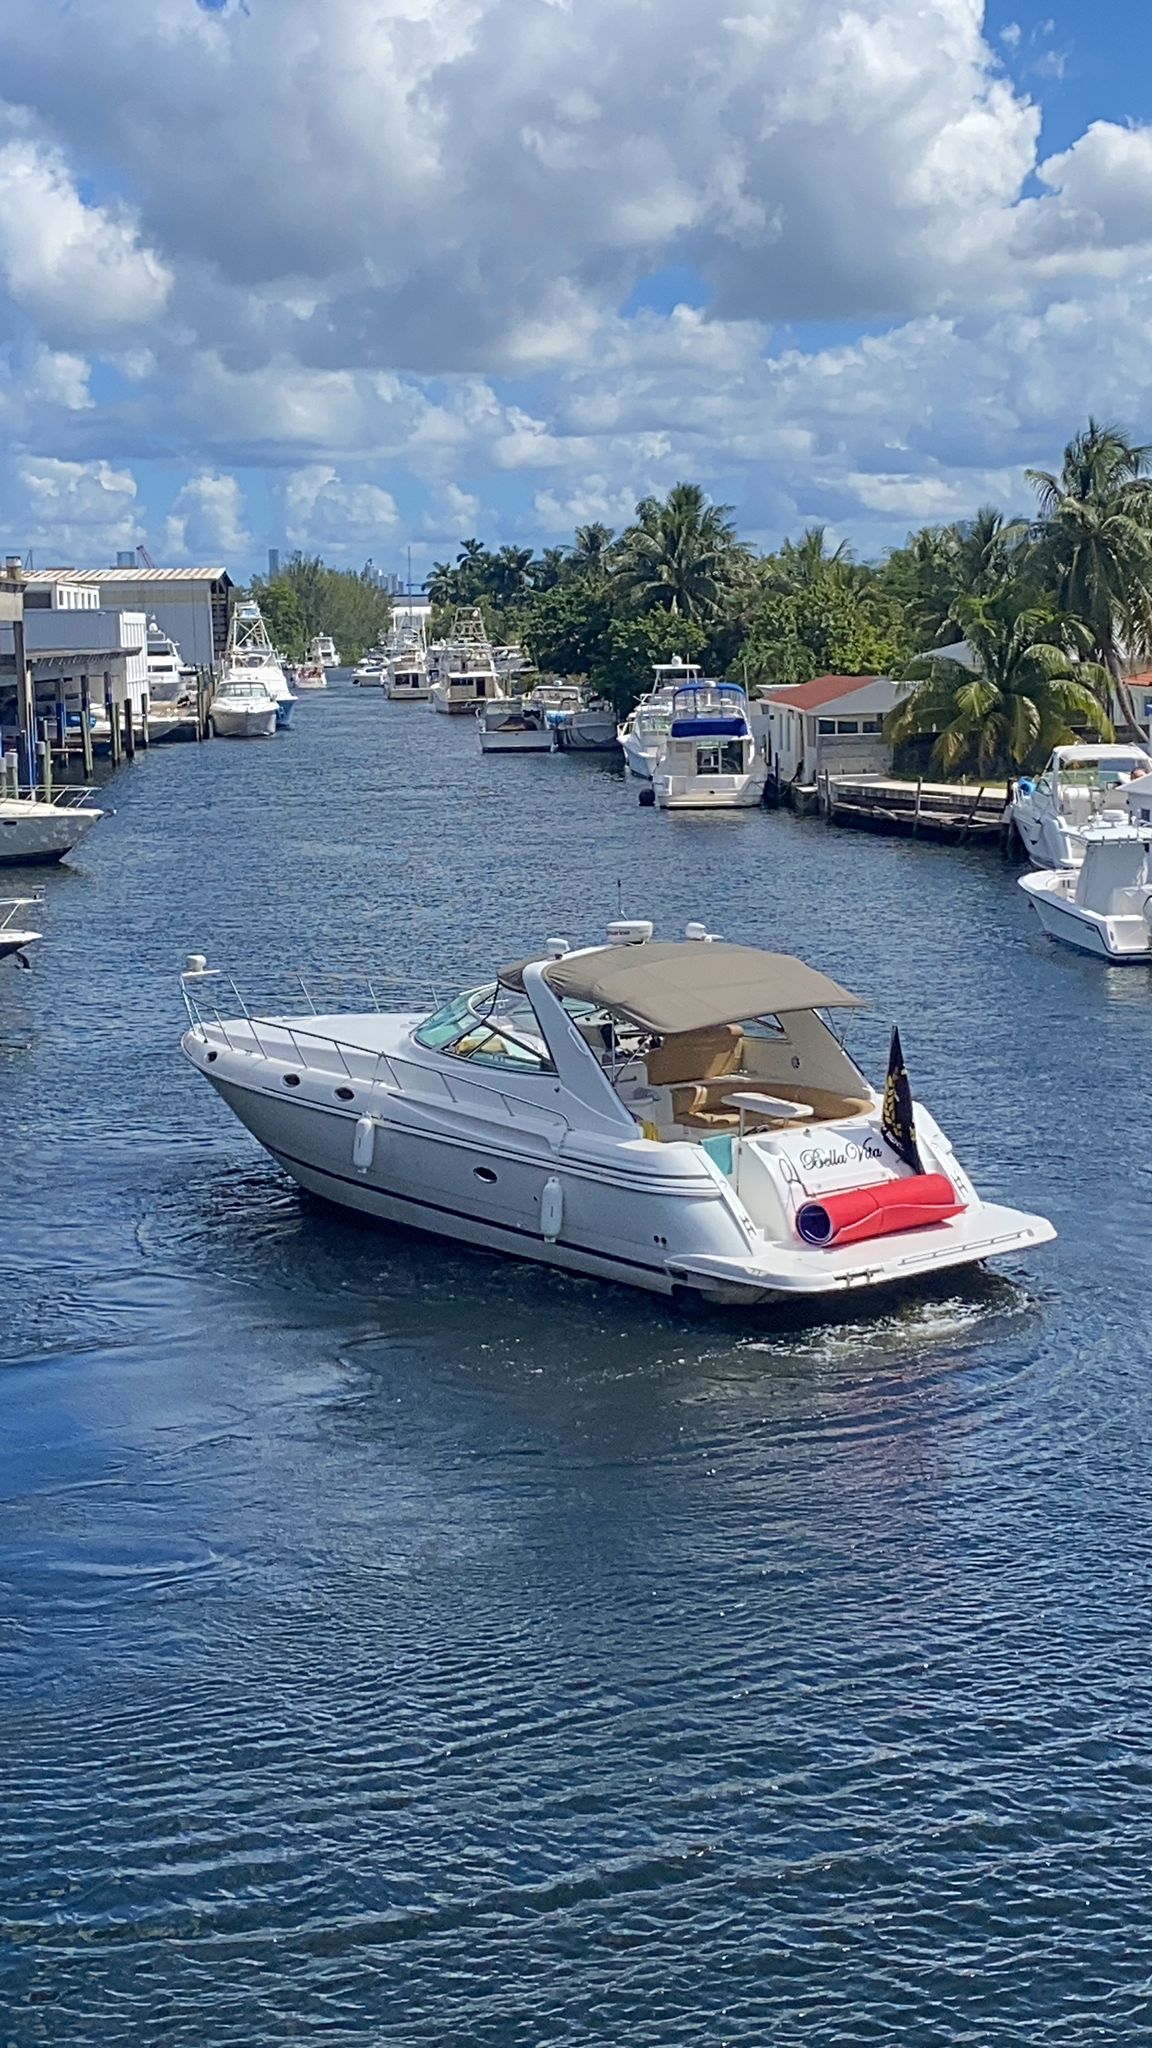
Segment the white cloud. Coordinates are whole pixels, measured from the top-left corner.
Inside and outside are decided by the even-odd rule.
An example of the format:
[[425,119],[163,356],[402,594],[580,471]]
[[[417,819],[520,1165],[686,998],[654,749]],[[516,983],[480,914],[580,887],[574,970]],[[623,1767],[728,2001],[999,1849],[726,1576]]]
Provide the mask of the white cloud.
[[36,353],[31,386],[34,395],[52,405],[60,406],[70,411],[88,410],[94,405],[89,389],[90,365],[84,357],[71,353],[41,347]]
[[25,513],[21,538],[25,547],[47,548],[57,560],[73,558],[83,564],[109,559],[116,549],[134,544],[141,534],[136,505],[137,486],[133,475],[103,462],[80,463],[42,457],[24,459],[16,471],[24,497]]
[[14,302],[51,334],[75,335],[92,334],[150,320],[162,310],[171,280],[166,266],[141,242],[131,214],[83,202],[61,153],[19,133],[0,147],[0,273]]
[[183,485],[174,502],[165,524],[166,548],[171,556],[185,561],[221,557],[232,561],[251,546],[251,536],[246,530],[244,496],[238,481],[233,475],[205,472],[191,478]]
[[339,553],[354,545],[376,546],[391,537],[399,521],[395,501],[387,491],[374,484],[343,481],[332,466],[316,465],[293,474],[284,490],[285,534],[292,545],[308,550]]

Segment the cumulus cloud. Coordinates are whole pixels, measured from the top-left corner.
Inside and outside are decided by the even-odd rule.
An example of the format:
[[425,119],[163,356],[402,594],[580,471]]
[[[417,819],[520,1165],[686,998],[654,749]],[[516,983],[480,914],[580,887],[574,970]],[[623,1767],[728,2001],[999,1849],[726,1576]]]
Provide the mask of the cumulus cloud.
[[165,535],[168,554],[182,561],[221,557],[232,560],[250,546],[251,537],[246,529],[244,496],[238,480],[232,475],[205,472],[189,479],[179,491],[165,523]]
[[[88,476],[177,462],[188,476],[161,531],[174,554],[245,552],[263,515],[247,506],[235,471],[264,470],[272,539],[353,558],[403,538],[393,486],[415,531],[439,546],[482,526],[490,496],[518,538],[599,517],[620,525],[638,494],[696,475],[766,536],[818,517],[877,546],[911,520],[962,512],[1028,461],[1050,461],[1089,405],[1152,432],[1152,385],[1140,342],[1152,309],[1152,129],[1099,121],[1061,152],[1040,156],[1041,109],[1017,84],[1052,33],[1003,28],[997,52],[985,37],[982,0],[745,0],[725,14],[706,0],[331,0],[201,6],[186,0],[47,0],[5,24],[3,91],[12,105],[0,133],[0,327],[14,336],[10,368],[0,368],[0,417],[17,461],[65,460]],[[844,340],[805,344],[812,321],[833,322]],[[667,310],[660,278],[683,279],[686,302]]]
[[131,214],[83,202],[61,152],[19,133],[0,146],[0,276],[16,305],[37,321],[46,334],[67,337],[97,334],[148,321],[162,309],[172,280],[165,264],[141,241]]
[[372,483],[343,481],[332,467],[317,464],[291,475],[284,490],[285,531],[288,541],[301,549],[342,553],[353,545],[375,546],[390,537],[399,523],[395,501],[387,491]]
[[113,469],[106,461],[80,463],[45,457],[21,461],[16,474],[23,493],[26,510],[24,526],[25,546],[50,547],[72,555],[81,563],[109,558],[115,549],[132,545],[141,534],[137,513],[137,484],[130,472]]

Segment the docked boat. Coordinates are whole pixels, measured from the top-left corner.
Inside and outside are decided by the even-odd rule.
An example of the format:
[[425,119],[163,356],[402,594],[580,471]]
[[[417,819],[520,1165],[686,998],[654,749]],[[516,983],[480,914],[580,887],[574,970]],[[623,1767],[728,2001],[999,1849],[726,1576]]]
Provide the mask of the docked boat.
[[244,1001],[234,984],[192,955],[182,982],[190,1026],[181,1041],[187,1057],[267,1151],[305,1188],[371,1216],[589,1276],[745,1305],[800,1296],[844,1296],[1022,1251],[1054,1237],[1047,1220],[981,1198],[931,1114],[913,1102],[895,1033],[884,1094],[871,1087],[823,1016],[857,1009],[860,999],[798,959],[719,941],[692,925],[683,941],[653,943],[648,922],[617,922],[605,943],[573,951],[560,939],[430,1010],[405,1000],[393,1010],[289,1012]]
[[730,809],[757,806],[763,799],[768,771],[751,729],[745,692],[738,685],[702,681],[680,686],[673,692],[668,733],[652,767],[652,798],[656,806],[667,809]]
[[215,735],[219,738],[272,738],[277,730],[279,706],[270,693],[262,677],[255,675],[249,680],[241,672],[225,676],[212,701],[210,719]]
[[69,854],[104,813],[87,802],[94,790],[68,786],[58,790],[49,802],[38,797],[17,795],[0,796],[0,865],[29,865],[60,861]]
[[1078,835],[1080,856],[1078,865],[1034,870],[1018,879],[1044,930],[1051,937],[1079,951],[1119,963],[1152,960],[1152,776],[1133,784],[1129,816],[1110,811],[1096,822],[1083,827]]
[[600,699],[586,700],[578,690],[576,704],[559,707],[549,714],[549,722],[553,728],[557,750],[568,752],[613,752],[619,748],[618,721],[611,705]]
[[1010,803],[1010,819],[1030,860],[1039,867],[1063,868],[1078,865],[1083,857],[1083,831],[1111,812],[1122,822],[1126,815],[1122,791],[1128,783],[1152,770],[1152,757],[1143,748],[1121,744],[1082,744],[1055,747],[1045,770],[1035,779],[1024,775],[1017,780]]
[[553,735],[548,722],[546,705],[532,701],[531,697],[512,697],[486,701],[480,707],[477,719],[481,752],[551,752],[553,744]]
[[658,760],[671,729],[672,705],[670,696],[643,698],[619,725],[617,736],[629,771],[639,780],[650,783]]
[[38,930],[30,928],[27,912],[39,912],[43,900],[40,896],[0,899],[0,973],[7,967],[28,968],[28,950],[42,937]]
[[495,667],[492,650],[479,608],[468,607],[457,610],[449,640],[433,644],[428,653],[429,700],[432,710],[450,715],[473,715],[481,704],[506,695]]
[[[233,682],[259,684],[275,705],[275,728],[286,729],[290,724],[296,703],[273,647],[258,604],[248,599],[238,604],[233,612],[224,662],[222,685],[214,704]],[[236,732],[227,736],[241,736]]]
[[386,696],[393,701],[427,701],[432,693],[426,654],[422,641],[405,643],[390,659],[384,681]]
[[368,651],[353,672],[352,681],[358,687],[384,688],[387,679],[388,657],[385,651],[380,649],[373,649]]
[[196,740],[198,714],[196,669],[181,661],[177,643],[162,632],[156,620],[151,619],[147,631],[147,681],[149,741],[155,743],[177,739]]

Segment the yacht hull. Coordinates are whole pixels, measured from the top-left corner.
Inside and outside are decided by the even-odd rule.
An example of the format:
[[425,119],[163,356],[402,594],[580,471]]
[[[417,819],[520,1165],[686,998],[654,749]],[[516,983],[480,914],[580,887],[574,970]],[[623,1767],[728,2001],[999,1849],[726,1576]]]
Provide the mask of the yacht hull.
[[522,729],[509,731],[487,730],[481,725],[480,734],[480,746],[483,753],[513,753],[552,752],[553,737],[549,730]]
[[218,699],[211,712],[211,722],[217,738],[268,738],[274,736],[277,726],[277,708],[271,705],[263,709],[245,710],[222,705]]
[[672,810],[714,810],[758,807],[762,803],[765,784],[765,775],[758,774],[742,777],[688,778],[664,777],[658,773],[652,778],[657,808]]
[[[185,1053],[265,1150],[307,1191],[376,1219],[590,1277],[615,1280],[664,1297],[686,1290],[709,1300],[747,1306],[800,1297],[832,1296],[892,1285],[1030,1248],[1055,1236],[1046,1220],[981,1202],[948,1222],[858,1245],[814,1252],[800,1243],[771,1242],[755,1228],[723,1173],[698,1146],[601,1139],[524,1121],[504,1143],[488,1116],[365,1083],[354,1087],[354,1106],[342,1111],[332,1103],[339,1070],[315,1073],[287,1041],[278,1060],[245,1050],[240,1024],[228,1027],[228,1041],[210,1042],[193,1029],[184,1038]],[[280,1026],[261,1024],[264,1041]]]
[[1020,887],[1025,891],[1045,933],[1059,942],[1080,952],[1118,964],[1147,964],[1152,957],[1152,934],[1145,919],[1137,916],[1106,917],[1086,910],[1070,901],[1062,885],[1064,878],[1057,872],[1047,870],[1020,878]]
[[0,865],[28,865],[53,863],[65,858],[102,814],[97,810],[61,807],[20,798],[0,801]]
[[616,752],[620,746],[614,714],[577,713],[557,723],[555,730],[556,747],[559,751],[588,752]]
[[276,705],[275,718],[275,730],[286,730],[291,726],[293,714],[295,709],[295,700],[291,698],[286,698],[278,701]]

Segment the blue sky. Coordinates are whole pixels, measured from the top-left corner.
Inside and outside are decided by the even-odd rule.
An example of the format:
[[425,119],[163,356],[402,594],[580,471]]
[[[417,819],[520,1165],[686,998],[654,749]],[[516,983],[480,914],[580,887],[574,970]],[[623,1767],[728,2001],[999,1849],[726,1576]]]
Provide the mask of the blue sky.
[[741,529],[766,546],[816,520],[874,556],[916,524],[1023,501],[1022,468],[1052,462],[1091,408],[1152,439],[1152,105],[1152,9],[1129,0],[1058,6],[938,0],[747,0],[730,16],[703,0],[325,0],[48,0],[8,26],[0,104],[0,544],[47,559],[96,563],[142,541],[157,560],[222,559],[243,575],[275,544],[399,570],[450,554],[467,533],[547,546],[592,517],[623,525],[638,497],[689,475],[736,508]]

